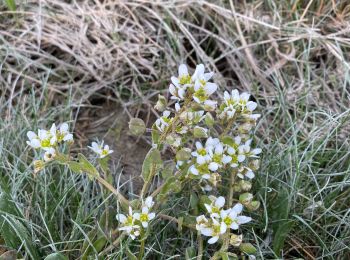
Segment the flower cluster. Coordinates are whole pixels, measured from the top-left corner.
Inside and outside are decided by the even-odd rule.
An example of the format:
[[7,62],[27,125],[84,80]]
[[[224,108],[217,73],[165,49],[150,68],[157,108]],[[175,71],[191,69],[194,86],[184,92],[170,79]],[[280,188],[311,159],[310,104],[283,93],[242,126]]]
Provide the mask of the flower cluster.
[[211,199],[211,204],[205,204],[206,209],[209,216],[201,215],[196,218],[197,223],[196,228],[202,235],[206,236],[211,237],[208,241],[209,245],[210,244],[216,243],[220,237],[231,229],[234,230],[238,230],[240,225],[247,223],[251,221],[250,217],[239,215],[242,213],[243,207],[240,203],[237,204],[231,208],[227,209],[223,209],[225,202],[225,197],[219,197],[209,196],[210,201]]
[[27,144],[35,149],[42,149],[44,152],[43,157],[44,161],[48,162],[52,160],[56,154],[56,149],[59,144],[63,142],[72,143],[73,141],[73,135],[69,131],[69,127],[67,123],[62,123],[58,129],[54,123],[49,130],[39,129],[37,134],[32,131],[28,131],[27,134],[28,139]]
[[152,197],[147,197],[144,202],[141,209],[141,212],[133,212],[132,208],[129,205],[129,213],[127,216],[123,214],[117,214],[116,218],[120,224],[119,230],[121,231],[125,231],[133,240],[140,235],[140,234],[143,228],[144,229],[148,228],[149,222],[156,217],[154,212],[150,212],[154,204]]
[[192,76],[189,74],[187,66],[184,64],[180,64],[178,72],[178,77],[173,76],[171,79],[172,82],[169,87],[169,91],[172,96],[170,98],[175,100],[180,101],[184,100],[186,96],[191,96],[193,100],[199,104],[201,104],[209,110],[214,110],[218,103],[208,98],[216,91],[218,87],[215,83],[209,82],[214,74],[213,72],[205,73],[204,65],[202,64],[197,65],[195,72]]
[[262,152],[260,148],[251,149],[251,139],[243,143],[240,137],[238,136],[231,139],[226,138],[225,142],[221,142],[219,138],[214,138],[210,137],[206,140],[205,145],[198,141],[195,144],[196,149],[191,154],[194,158],[193,163],[189,168],[189,173],[199,177],[204,180],[208,180],[214,184],[211,180],[216,180],[218,174],[230,168],[237,168],[239,173],[238,176],[243,179],[245,175],[249,179],[253,179],[255,175],[252,169],[247,166],[248,160],[252,158],[258,158],[258,155]]

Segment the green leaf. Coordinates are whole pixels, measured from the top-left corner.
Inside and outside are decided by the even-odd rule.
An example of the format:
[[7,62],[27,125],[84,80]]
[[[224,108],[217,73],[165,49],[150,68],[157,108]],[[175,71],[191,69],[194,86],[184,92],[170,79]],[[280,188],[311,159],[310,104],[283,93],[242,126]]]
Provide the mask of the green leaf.
[[289,196],[287,191],[281,190],[278,195],[271,203],[271,209],[267,212],[271,212],[270,217],[274,224],[272,224],[273,233],[273,239],[272,246],[275,253],[279,256],[281,255],[281,251],[283,248],[285,240],[291,230],[293,226],[293,222],[288,219],[290,209]]
[[162,178],[166,180],[167,179],[174,175],[174,170],[176,166],[174,162],[172,161],[168,163],[165,163],[164,167],[161,172],[161,174]]
[[257,250],[251,243],[242,243],[239,248],[240,248],[241,251],[247,254],[254,254],[258,251]]
[[160,136],[159,130],[157,128],[155,124],[153,124],[151,133],[152,137],[152,140],[153,144],[159,144]]
[[188,247],[187,249],[186,247],[185,254],[185,259],[187,260],[196,259],[196,249],[193,247]]
[[157,148],[154,148],[150,149],[145,158],[142,167],[142,176],[145,182],[149,181],[160,169],[162,165],[161,155],[158,149]]
[[97,169],[89,162],[83,154],[79,153],[78,156],[79,163],[82,171],[87,173],[89,178],[92,179],[98,176],[99,176]]
[[15,0],[5,0],[5,2],[7,6],[10,11],[16,11],[16,4]]
[[143,120],[139,118],[132,118],[129,122],[129,129],[131,134],[137,136],[141,136],[146,130],[146,126]]
[[68,166],[71,171],[75,173],[82,173],[82,169],[81,165],[77,162],[73,161],[69,161],[71,162],[68,162]]
[[62,254],[60,253],[53,253],[51,254],[47,256],[46,256],[44,260],[68,260],[68,258]]
[[128,257],[129,260],[137,260],[137,258],[131,251],[127,245],[126,249],[126,253]]
[[230,136],[225,136],[221,139],[222,143],[223,143],[232,147],[235,147],[236,145],[234,139]]
[[5,242],[6,245],[12,248],[20,248],[23,244],[27,252],[31,259],[40,259],[38,248],[36,247],[31,238],[30,232],[26,226],[16,217],[24,218],[22,213],[19,210],[16,205],[8,194],[2,193],[0,196],[0,233]]

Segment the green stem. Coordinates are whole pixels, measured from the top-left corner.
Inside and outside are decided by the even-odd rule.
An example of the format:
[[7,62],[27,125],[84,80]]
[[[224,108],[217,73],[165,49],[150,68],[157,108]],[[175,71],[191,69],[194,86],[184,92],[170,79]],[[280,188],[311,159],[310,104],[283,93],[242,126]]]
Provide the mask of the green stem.
[[203,256],[203,240],[200,232],[197,233],[198,249],[197,260],[201,260]]
[[140,250],[138,258],[140,260],[142,259],[144,254],[145,248],[145,239],[142,239],[141,241]]

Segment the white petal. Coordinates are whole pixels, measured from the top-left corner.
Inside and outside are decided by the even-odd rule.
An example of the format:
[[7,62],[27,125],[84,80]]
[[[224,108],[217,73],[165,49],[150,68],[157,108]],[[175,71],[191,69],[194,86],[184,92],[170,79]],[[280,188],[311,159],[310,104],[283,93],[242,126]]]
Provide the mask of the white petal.
[[204,73],[204,76],[203,74],[205,81],[208,81],[213,77],[214,73],[215,72],[211,72],[207,73]]
[[127,219],[127,217],[123,214],[117,214],[116,217],[117,221],[119,221],[121,223],[125,223]]
[[223,164],[225,164],[229,163],[232,159],[232,157],[225,155],[224,154],[222,161]]
[[72,141],[73,139],[73,135],[71,134],[66,134],[63,139],[63,141]]
[[151,220],[155,218],[155,213],[153,212],[148,214],[149,220]]
[[142,208],[142,212],[143,214],[147,214],[149,212],[149,208],[145,206],[143,207]]
[[197,80],[200,76],[204,74],[204,65],[202,64],[198,64],[200,65],[197,65],[194,73],[192,77],[193,82],[194,81]]
[[249,94],[245,92],[240,95],[240,99],[244,101],[248,101],[250,96],[250,94]]
[[154,204],[153,199],[150,195],[149,197],[147,197],[145,201],[145,205],[149,208],[151,208]]
[[213,244],[217,242],[219,238],[219,236],[215,236],[215,237],[210,238],[208,241],[209,244]]
[[224,93],[224,98],[225,100],[229,100],[230,99],[230,95],[226,90]]
[[245,174],[246,177],[250,179],[252,179],[256,176],[255,175],[253,171],[247,171]]
[[208,82],[204,87],[205,90],[208,95],[210,95],[214,93],[217,89],[218,88],[217,84]]
[[205,228],[201,229],[201,231],[202,235],[207,236],[212,236],[213,232],[214,231],[210,228]]
[[231,229],[236,230],[239,228],[238,224],[234,222],[233,222],[230,227]]
[[204,164],[206,161],[204,156],[201,156],[199,155],[196,160],[196,162],[200,165]]
[[220,234],[224,234],[225,233],[227,229],[227,225],[223,222],[221,222],[220,227]]
[[225,202],[225,198],[221,196],[217,198],[215,202],[215,206],[219,208],[222,208],[224,206]]
[[186,65],[184,64],[182,64],[179,66],[178,73],[180,77],[183,76],[187,76],[188,74],[188,70]]
[[238,158],[238,162],[243,162],[245,159],[245,155],[238,155],[237,160]]
[[134,219],[139,220],[140,218],[140,213],[134,213],[133,216]]
[[197,141],[195,144],[195,145],[197,149],[198,150],[204,147],[202,145],[201,143]]
[[69,128],[69,127],[67,123],[63,123],[60,127],[60,132],[63,133],[67,133]]
[[238,224],[244,224],[250,222],[252,219],[250,217],[244,216],[238,216],[237,219]]
[[33,131],[28,131],[27,134],[28,139],[31,140],[38,137],[37,136]]
[[29,142],[28,143],[29,145],[36,149],[37,148],[39,148],[41,146],[40,141],[36,139],[33,139]]
[[231,211],[235,212],[236,214],[240,214],[241,213],[243,209],[243,205],[241,203],[237,203],[234,207],[232,207]]
[[175,110],[178,112],[180,109],[180,105],[181,104],[177,103],[175,105]]
[[262,151],[262,149],[260,148],[256,148],[252,150],[251,153],[255,155],[257,155],[261,153]]
[[170,84],[169,87],[169,91],[173,96],[177,96],[176,89],[174,85]]
[[219,165],[217,163],[213,162],[211,162],[208,167],[209,169],[210,170],[214,172],[215,171],[219,168]]
[[180,86],[179,81],[179,79],[178,78],[173,76],[172,78],[171,76],[171,82],[177,87],[179,87]]
[[149,227],[148,226],[148,222],[142,222],[142,226],[145,228]]
[[257,103],[253,102],[254,101],[250,101],[246,103],[248,104],[246,105],[248,110],[251,111],[255,110],[257,106]]
[[194,165],[192,165],[189,169],[192,174],[194,175],[198,175],[199,173],[197,169],[196,169]]

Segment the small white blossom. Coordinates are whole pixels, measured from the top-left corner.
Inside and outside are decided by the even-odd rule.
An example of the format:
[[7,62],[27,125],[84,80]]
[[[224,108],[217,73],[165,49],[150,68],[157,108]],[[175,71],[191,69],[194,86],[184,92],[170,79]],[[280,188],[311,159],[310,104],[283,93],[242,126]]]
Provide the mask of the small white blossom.
[[200,226],[200,231],[202,235],[211,237],[208,241],[209,244],[213,244],[217,242],[220,236],[226,232],[227,228],[226,224],[224,222],[220,222],[214,218],[212,218],[211,224],[206,226]]
[[158,118],[155,123],[156,126],[160,132],[164,132],[164,131],[169,125],[172,119],[173,118],[169,118],[169,117],[171,113],[170,111],[166,110],[165,112],[164,110],[162,117]]
[[209,206],[209,204],[204,204],[208,212],[211,216],[212,217],[220,217],[220,211],[223,207],[225,203],[225,198],[221,196],[217,198],[213,196],[209,196],[209,197],[212,202]]
[[130,236],[133,240],[140,235],[140,226],[135,224],[135,219],[133,216],[132,208],[130,206],[129,209],[129,214],[130,215],[126,216],[123,214],[118,214],[116,215],[116,219],[118,220],[121,225],[121,226],[118,230],[122,231],[126,231]]
[[107,145],[103,145],[103,140],[101,144],[99,144],[96,142],[92,142],[91,146],[88,146],[89,148],[99,156],[99,158],[103,158],[107,156],[112,153],[113,153],[113,150],[110,150],[109,146]]
[[191,78],[191,77],[188,72],[187,66],[185,64],[181,64],[179,67],[178,72],[179,76],[178,77],[172,76],[171,78],[172,84],[170,84],[169,88],[169,92],[172,94],[171,99],[179,100],[183,100],[185,96],[187,87],[192,83]]
[[45,162],[48,162],[54,159],[54,157],[56,154],[56,152],[54,148],[50,148],[46,150],[44,154],[43,158]]
[[220,215],[221,218],[224,223],[229,227],[234,230],[237,230],[239,227],[239,225],[247,223],[251,221],[252,220],[250,217],[244,216],[240,216],[241,213],[243,209],[243,205],[239,203],[230,209],[226,210],[221,210]]

